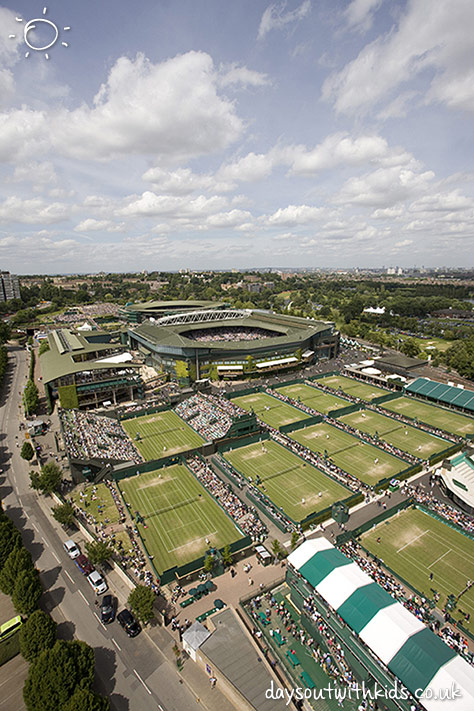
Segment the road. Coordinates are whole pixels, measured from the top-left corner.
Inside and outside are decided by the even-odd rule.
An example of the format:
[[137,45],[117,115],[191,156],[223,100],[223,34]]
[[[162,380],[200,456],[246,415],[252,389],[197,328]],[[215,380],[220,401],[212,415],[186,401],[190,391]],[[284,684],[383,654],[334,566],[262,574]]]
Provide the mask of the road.
[[79,638],[95,649],[96,665],[96,690],[109,697],[113,711],[177,711],[204,707],[181,679],[171,661],[153,644],[144,632],[134,639],[130,639],[116,622],[104,627],[100,622],[94,602],[95,596],[87,581],[63,550],[60,532],[37,495],[29,487],[29,466],[19,455],[22,439],[19,429],[21,415],[19,394],[26,383],[27,369],[26,352],[22,349],[11,348],[5,390],[0,403],[0,465],[3,471],[0,489],[0,498],[4,503],[4,508],[20,530],[25,544],[32,554],[45,590],[42,605],[58,623],[58,636],[65,639]]

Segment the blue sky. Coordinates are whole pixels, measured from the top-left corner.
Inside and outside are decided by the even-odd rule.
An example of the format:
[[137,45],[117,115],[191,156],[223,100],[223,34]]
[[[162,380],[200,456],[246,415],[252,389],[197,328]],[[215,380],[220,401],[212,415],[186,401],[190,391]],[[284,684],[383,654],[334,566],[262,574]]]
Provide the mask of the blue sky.
[[[122,0],[53,0],[49,2],[21,1],[0,5],[0,253],[2,268],[18,273],[286,266],[338,267],[395,265],[472,266],[474,243],[474,5],[473,1],[301,0],[271,3],[258,0],[142,0],[137,7]],[[25,41],[24,28],[34,18],[54,23],[37,22]],[[57,26],[58,40],[48,51],[35,50],[52,40]]]

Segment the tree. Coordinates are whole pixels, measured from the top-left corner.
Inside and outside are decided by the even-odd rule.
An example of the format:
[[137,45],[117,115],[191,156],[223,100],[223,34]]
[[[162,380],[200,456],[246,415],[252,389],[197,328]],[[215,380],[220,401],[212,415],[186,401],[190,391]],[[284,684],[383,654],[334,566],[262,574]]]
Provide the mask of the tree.
[[56,624],[50,615],[41,610],[37,610],[32,613],[24,624],[20,629],[19,636],[20,651],[22,655],[27,661],[31,662],[37,658],[44,650],[52,648],[56,641]]
[[224,566],[229,567],[233,564],[233,558],[229,544],[226,544],[222,551],[222,561],[224,565]]
[[15,547],[22,545],[21,537],[19,532],[16,528],[11,520],[7,519],[0,523],[0,570],[2,570],[10,554]]
[[110,711],[110,703],[108,699],[93,692],[86,689],[78,688],[64,706],[63,711]]
[[34,450],[30,442],[26,441],[22,444],[22,448],[20,452],[20,456],[24,459],[28,461],[30,461],[34,456]]
[[11,335],[11,330],[10,325],[6,322],[1,320],[0,325],[0,344],[4,344],[10,339]]
[[40,474],[34,472],[30,472],[30,484],[31,488],[38,490],[45,495],[50,495],[52,492],[57,490],[62,480],[62,474],[61,470],[57,464],[53,462],[49,462],[42,467]]
[[281,554],[282,550],[280,542],[276,539],[274,539],[272,543],[272,551],[275,557],[275,561],[278,559]]
[[130,594],[128,598],[128,602],[137,619],[146,624],[148,622],[154,617],[153,604],[154,606],[155,595],[153,591],[150,587],[142,585],[137,585],[135,589]]
[[28,615],[38,608],[38,604],[42,593],[42,588],[37,569],[33,569],[22,570],[17,577],[12,594],[12,601],[15,608],[20,615]]
[[103,563],[112,556],[113,550],[106,542],[100,540],[93,542],[86,542],[85,546],[88,558],[93,565],[99,565]]
[[40,356],[44,353],[49,351],[50,347],[47,339],[43,339],[41,343],[38,350],[38,355]]
[[412,338],[407,338],[402,344],[400,348],[401,352],[410,357],[416,357],[420,352],[420,347],[416,340]]
[[295,531],[293,531],[291,537],[291,549],[293,550],[296,546],[300,537],[300,536],[299,532]]
[[53,647],[42,652],[30,666],[29,673],[24,686],[23,693],[27,711],[56,711],[63,709],[78,688],[90,690],[94,675],[94,651],[84,642],[77,641],[69,642],[58,640]]
[[30,379],[25,387],[23,396],[26,413],[30,415],[36,412],[38,408],[39,404],[39,395],[38,390],[34,382]]
[[71,526],[74,520],[74,509],[73,505],[68,502],[65,503],[52,508],[52,512],[54,519],[67,528]]
[[26,570],[33,570],[34,566],[30,552],[23,546],[17,546],[12,550],[0,572],[0,589],[7,595],[12,595],[16,582],[20,573]]
[[209,554],[208,556],[207,554],[204,560],[204,568],[205,572],[210,573],[211,573],[214,567],[215,563],[215,558],[214,556]]

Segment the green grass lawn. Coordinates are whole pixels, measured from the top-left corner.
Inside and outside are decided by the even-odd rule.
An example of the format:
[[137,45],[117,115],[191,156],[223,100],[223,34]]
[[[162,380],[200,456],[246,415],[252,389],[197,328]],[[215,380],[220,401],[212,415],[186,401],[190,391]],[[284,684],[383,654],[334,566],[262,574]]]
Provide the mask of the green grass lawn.
[[282,509],[293,521],[300,521],[310,513],[324,509],[336,501],[347,498],[351,493],[350,491],[284,447],[271,440],[267,440],[225,452],[224,457],[244,476],[252,479],[254,484],[257,474],[262,481],[258,488],[278,507]]
[[134,516],[136,510],[144,517],[146,526],[138,524],[142,536],[149,555],[153,556],[154,564],[158,571],[162,572],[176,565],[182,565],[202,556],[209,547],[206,538],[210,541],[210,545],[220,548],[243,537],[234,523],[218,505],[184,465],[175,465],[122,480],[119,484],[125,500]]
[[272,427],[277,428],[300,420],[307,419],[309,415],[298,409],[271,396],[266,393],[258,392],[235,398],[232,401],[247,411],[253,410],[259,418]]
[[[146,461],[157,459],[201,446],[205,440],[172,410],[168,410],[154,414],[123,421],[122,425]],[[136,433],[140,434],[141,440],[135,441]]]
[[359,398],[369,402],[377,398],[388,394],[388,391],[368,383],[364,383],[348,377],[339,375],[333,375],[327,377],[321,378],[315,381],[315,383],[321,383],[336,390],[340,389],[351,396]]
[[326,414],[331,411],[349,406],[350,402],[334,395],[329,394],[316,388],[303,383],[297,383],[295,384],[278,388],[278,392],[297,400],[321,413]]
[[364,410],[341,416],[339,420],[355,428],[373,435],[377,432],[380,438],[401,450],[423,459],[427,459],[436,453],[445,449],[453,443],[430,434],[410,425],[406,425],[391,418],[369,410]]
[[362,441],[357,438],[326,423],[322,422],[290,433],[292,438],[312,451],[324,455],[325,449],[334,463],[345,471],[371,486],[384,477],[394,477],[400,472],[407,468],[407,464],[399,459],[376,447]]
[[474,434],[474,419],[434,405],[430,405],[410,397],[402,397],[383,403],[383,407],[411,418],[415,418],[421,422],[437,427],[449,432],[462,436],[469,434]]
[[[474,580],[474,541],[418,509],[408,509],[385,521],[362,536],[362,545],[380,558],[394,571],[428,598],[433,598],[432,588],[441,594],[438,607],[443,607],[449,594],[457,595],[463,591],[468,579]],[[458,612],[452,615],[460,619],[459,609],[471,614],[471,626],[474,631],[474,586],[459,599]],[[433,581],[428,577],[433,573]],[[376,542],[380,536],[380,543]]]
[[[94,516],[97,522],[107,524],[117,523],[120,519],[119,512],[114,502],[111,492],[104,483],[94,485],[90,484],[77,488],[72,495],[74,502],[88,513]],[[81,493],[84,495],[81,500]]]

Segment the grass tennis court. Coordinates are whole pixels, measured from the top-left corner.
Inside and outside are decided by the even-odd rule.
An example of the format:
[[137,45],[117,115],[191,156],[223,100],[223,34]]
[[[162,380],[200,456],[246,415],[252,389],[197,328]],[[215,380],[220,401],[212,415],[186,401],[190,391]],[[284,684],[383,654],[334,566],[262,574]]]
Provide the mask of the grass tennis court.
[[422,459],[427,459],[435,454],[449,447],[453,443],[430,434],[413,426],[404,424],[394,419],[369,410],[363,410],[341,416],[339,420],[355,428],[374,436],[377,431],[380,438],[400,449]]
[[[362,545],[383,560],[391,569],[428,598],[433,598],[432,588],[440,593],[439,607],[443,607],[449,594],[457,595],[464,590],[468,579],[474,580],[474,541],[429,515],[418,509],[408,509],[386,520],[362,536]],[[457,613],[452,616],[460,617],[459,608],[470,614],[474,625],[474,585],[459,600]],[[432,572],[433,580],[429,579]]]
[[299,399],[303,404],[316,410],[321,413],[326,414],[331,411],[349,406],[352,403],[337,396],[329,394],[312,386],[302,383],[295,383],[295,384],[278,388],[278,392],[297,400]]
[[305,419],[307,419],[309,415],[280,400],[262,392],[256,392],[251,394],[235,398],[232,401],[247,411],[253,410],[259,418],[272,427],[278,428],[284,425]]
[[131,513],[139,512],[145,520],[146,528],[141,524],[137,524],[148,552],[154,559],[155,567],[161,572],[175,565],[182,565],[203,555],[210,545],[206,543],[206,537],[212,546],[221,547],[242,537],[235,525],[184,465],[175,465],[122,480],[119,485],[125,500],[130,506]]
[[463,436],[470,434],[474,434],[474,419],[446,409],[433,405],[429,405],[414,398],[402,397],[383,403],[382,407],[411,418],[415,418],[421,422],[440,428],[448,432]]
[[[176,454],[202,445],[205,440],[188,425],[173,411],[168,410],[158,413],[123,421],[122,425],[146,461],[157,459],[164,456]],[[141,438],[138,442],[135,438],[138,432]]]
[[121,519],[109,488],[103,483],[95,485],[87,485],[75,490],[71,496],[75,504],[93,516],[98,523],[111,524],[116,523]]
[[389,391],[383,389],[368,383],[364,383],[348,377],[339,375],[334,375],[317,379],[315,383],[321,383],[336,390],[340,389],[350,395],[370,402],[376,398],[387,395]]
[[293,432],[289,436],[312,451],[321,454],[327,451],[328,455],[337,466],[371,486],[384,477],[394,477],[400,472],[407,468],[407,463],[374,446],[363,442],[357,438],[326,423],[322,422]]
[[254,482],[258,474],[262,482],[258,488],[278,507],[283,509],[293,521],[300,521],[312,512],[322,510],[336,501],[347,498],[351,492],[299,457],[272,440],[266,440],[225,452],[224,457],[242,474]]

